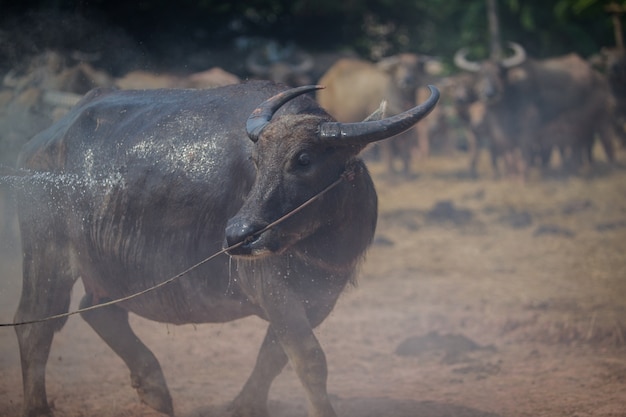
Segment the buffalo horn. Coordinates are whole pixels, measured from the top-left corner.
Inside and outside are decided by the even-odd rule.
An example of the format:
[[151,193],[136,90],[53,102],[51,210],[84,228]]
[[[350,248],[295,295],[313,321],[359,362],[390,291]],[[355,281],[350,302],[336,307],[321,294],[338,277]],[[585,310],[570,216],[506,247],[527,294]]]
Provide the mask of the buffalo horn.
[[333,140],[337,139],[345,142],[364,146],[368,143],[388,138],[401,133],[407,130],[431,112],[435,106],[440,96],[439,90],[433,86],[428,86],[431,93],[430,97],[423,103],[415,107],[400,114],[380,120],[354,123],[326,122],[321,124],[319,135],[320,139],[327,140]]
[[309,85],[290,89],[275,95],[264,102],[254,110],[247,120],[246,127],[247,133],[250,139],[254,142],[256,142],[261,132],[271,119],[275,112],[284,104],[298,96],[324,87],[316,85]]
[[508,42],[508,46],[513,50],[513,55],[510,57],[502,60],[501,65],[506,68],[511,68],[521,64],[525,61],[526,57],[526,53],[524,48],[520,44],[513,42]]
[[468,50],[467,48],[463,47],[456,52],[454,56],[454,62],[457,67],[470,72],[476,72],[480,71],[481,67],[480,63],[475,62],[471,61],[467,58]]

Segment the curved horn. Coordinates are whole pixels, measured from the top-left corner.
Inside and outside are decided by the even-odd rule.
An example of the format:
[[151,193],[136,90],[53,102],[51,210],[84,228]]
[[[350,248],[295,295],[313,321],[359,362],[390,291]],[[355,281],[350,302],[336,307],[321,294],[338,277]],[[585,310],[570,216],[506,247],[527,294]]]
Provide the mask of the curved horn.
[[394,136],[407,130],[431,112],[439,99],[440,95],[439,90],[433,86],[428,86],[431,93],[430,97],[423,103],[413,108],[395,116],[376,121],[369,121],[354,123],[326,122],[321,124],[319,135],[320,139],[331,140],[346,140],[353,143],[362,145]]
[[480,70],[481,66],[479,63],[467,60],[468,49],[464,47],[460,49],[455,53],[454,58],[454,62],[456,66],[467,71],[473,72],[477,72]]
[[286,103],[300,95],[319,89],[324,87],[317,85],[309,85],[290,89],[277,94],[264,102],[253,111],[247,120],[246,125],[246,130],[249,137],[253,142],[256,142],[261,132],[278,109]]
[[506,68],[510,68],[519,65],[525,61],[526,57],[526,53],[524,48],[520,44],[513,42],[508,42],[508,46],[513,50],[514,54],[510,57],[502,60],[501,65]]

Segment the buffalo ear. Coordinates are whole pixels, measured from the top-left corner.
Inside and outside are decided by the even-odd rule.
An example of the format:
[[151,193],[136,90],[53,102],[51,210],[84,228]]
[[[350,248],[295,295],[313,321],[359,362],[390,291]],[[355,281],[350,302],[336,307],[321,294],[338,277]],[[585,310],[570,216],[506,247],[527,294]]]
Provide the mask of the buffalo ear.
[[[354,145],[364,147],[369,143],[389,138],[408,130],[432,111],[439,99],[440,95],[439,90],[433,86],[428,86],[431,94],[427,100],[420,104],[400,114],[385,118],[381,120],[375,120],[353,123],[329,122],[323,122],[319,127],[318,136],[320,140],[332,142],[339,141],[345,144]],[[371,117],[379,117],[377,110]]]
[[382,100],[378,109],[368,116],[363,120],[364,122],[371,121],[376,121],[381,120],[387,117],[387,100]]

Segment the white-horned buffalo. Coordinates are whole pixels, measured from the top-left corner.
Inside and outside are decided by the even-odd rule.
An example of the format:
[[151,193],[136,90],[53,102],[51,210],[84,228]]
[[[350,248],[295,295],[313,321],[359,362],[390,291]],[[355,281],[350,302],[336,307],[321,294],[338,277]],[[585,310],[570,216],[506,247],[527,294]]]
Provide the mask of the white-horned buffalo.
[[597,135],[601,141],[609,160],[614,160],[613,144],[616,138],[612,120],[615,105],[606,80],[593,70],[590,64],[574,53],[542,60],[529,59],[522,45],[510,42],[509,46],[513,52],[513,56],[498,61],[491,59],[480,62],[473,62],[466,59],[467,51],[464,47],[455,54],[455,63],[461,68],[478,74],[477,93],[485,108],[481,129],[485,132],[489,143],[494,167],[497,171],[497,156],[503,156],[510,161],[508,169],[523,177],[529,164],[533,164],[536,156],[540,155],[545,165],[548,161],[552,147],[570,151],[573,155],[572,161],[576,166],[581,163],[584,155],[590,158],[591,147]]
[[[342,122],[354,122],[362,120],[377,109],[383,100],[387,101],[387,112],[392,115],[400,114],[415,105],[417,90],[423,76],[423,65],[422,58],[416,54],[406,53],[388,57],[376,63],[353,58],[342,58],[330,67],[318,82],[326,88],[317,92],[317,100],[333,117]],[[381,150],[389,171],[409,174],[413,153],[417,143],[422,152],[428,153],[428,128],[417,128],[384,143]],[[395,166],[395,158],[401,159],[401,169],[397,170]]]
[[[312,330],[331,312],[342,290],[354,277],[356,268],[373,237],[377,216],[377,196],[367,169],[357,155],[370,142],[386,139],[411,127],[431,111],[440,96],[435,87],[426,102],[394,117],[350,124],[336,122],[312,99],[303,95],[316,89],[316,85],[292,89],[268,82],[252,82],[207,90],[93,90],[65,117],[24,145],[18,167],[33,174],[33,184],[22,192],[18,198],[23,246],[23,288],[15,323],[34,320],[68,311],[72,286],[79,277],[87,290],[80,307],[84,308],[136,293],[162,282],[226,247],[234,262],[223,254],[163,287],[124,302],[82,312],[82,316],[127,365],[140,399],[160,412],[173,416],[173,404],[158,361],[128,325],[129,311],[155,321],[179,324],[229,321],[255,314],[270,323],[253,372],[230,408],[234,416],[267,417],[267,395],[272,382],[289,360],[307,393],[310,416],[323,417],[335,416],[326,391],[327,366],[325,356]],[[46,399],[45,369],[54,333],[62,328],[65,318],[16,327],[23,372],[24,416],[48,416],[52,413]],[[326,188],[327,192],[295,215],[272,228],[266,227]]]
[[247,58],[245,62],[246,69],[254,76],[262,79],[266,79],[285,84],[294,87],[310,84],[311,80],[309,73],[314,68],[314,59],[309,53],[297,47],[293,44],[282,46],[274,41],[270,41],[263,47],[258,47],[253,50]]

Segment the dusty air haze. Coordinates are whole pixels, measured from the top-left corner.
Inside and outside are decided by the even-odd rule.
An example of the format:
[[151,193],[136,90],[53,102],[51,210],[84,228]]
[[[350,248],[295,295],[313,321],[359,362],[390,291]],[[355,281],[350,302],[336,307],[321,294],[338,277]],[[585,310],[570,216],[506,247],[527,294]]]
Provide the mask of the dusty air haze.
[[[342,294],[336,308],[316,332],[328,360],[328,389],[334,407],[340,417],[572,417],[626,417],[626,150],[618,143],[615,163],[610,165],[598,143],[593,150],[596,162],[574,174],[560,171],[558,155],[547,172],[532,171],[525,182],[493,176],[486,150],[482,151],[475,179],[468,176],[469,156],[464,147],[437,147],[428,158],[414,158],[410,178],[389,174],[384,163],[368,154],[368,165],[378,190],[379,212],[377,234],[358,275],[358,283]],[[177,417],[221,417],[250,374],[268,324],[254,317],[228,323],[177,326],[151,322],[131,314],[131,326],[160,361],[171,392]],[[139,402],[125,365],[78,315],[74,315],[54,338],[46,376],[49,403],[58,417],[156,417],[161,415]],[[21,250],[12,191],[28,188],[30,181],[53,181],[68,188],[76,181],[84,185],[90,179],[25,177],[0,168],[0,323],[12,323],[21,291]],[[23,400],[19,351],[14,329],[0,326],[0,416],[20,417]],[[273,417],[306,417],[306,398],[292,368],[288,365],[272,386],[269,409]],[[74,288],[70,310],[76,310],[84,291],[79,280]],[[0,121],[2,146],[15,125]],[[9,164],[15,148],[2,148],[3,166]]]

